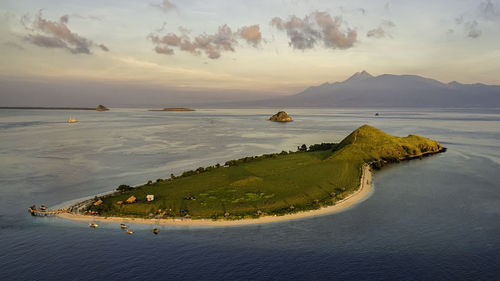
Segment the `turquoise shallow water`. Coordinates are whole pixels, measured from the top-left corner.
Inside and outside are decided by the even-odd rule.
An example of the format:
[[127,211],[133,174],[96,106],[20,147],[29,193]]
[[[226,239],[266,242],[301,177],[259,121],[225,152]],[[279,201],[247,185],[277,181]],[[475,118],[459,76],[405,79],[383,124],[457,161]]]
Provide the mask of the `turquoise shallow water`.
[[[265,121],[273,112],[267,109],[206,109],[193,112],[149,112],[142,109],[118,109],[107,112],[24,110],[0,110],[0,250],[0,273],[3,280],[202,280],[291,280],[345,279],[350,280],[417,280],[498,279],[500,269],[500,109],[413,109],[286,109],[295,121],[285,125]],[[135,235],[127,235],[115,224],[102,225],[97,229],[91,229],[84,223],[65,221],[54,218],[31,218],[25,208],[32,204],[57,205],[69,200],[111,190],[120,184],[138,184],[185,170],[246,156],[295,149],[296,145],[338,141],[362,124],[369,124],[395,135],[418,134],[438,140],[448,148],[448,152],[427,158],[394,165],[374,174],[374,194],[366,200],[341,213],[295,221],[263,225],[218,228],[162,227],[159,236],[152,235],[150,225],[134,226]],[[79,124],[66,124],[69,114],[79,119]],[[382,115],[373,117],[376,110]]]

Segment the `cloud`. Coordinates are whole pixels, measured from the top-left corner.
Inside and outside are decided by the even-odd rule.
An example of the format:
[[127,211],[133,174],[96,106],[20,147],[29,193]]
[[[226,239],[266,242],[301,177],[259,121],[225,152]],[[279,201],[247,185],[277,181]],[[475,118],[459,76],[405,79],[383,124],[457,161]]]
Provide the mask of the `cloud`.
[[176,5],[171,2],[168,0],[163,0],[161,3],[157,4],[151,4],[151,6],[158,8],[165,12],[167,12],[176,9]]
[[238,33],[240,37],[244,39],[249,44],[254,45],[252,46],[257,46],[261,43],[262,39],[262,34],[261,34],[259,25],[252,25],[250,26],[245,26],[239,29]]
[[493,22],[496,26],[500,20],[500,10],[498,6],[490,0],[486,0],[479,3],[475,12],[474,13],[468,12],[464,13],[455,19],[455,23],[462,26],[465,32],[466,37],[474,39],[478,38],[482,35],[482,31],[479,27],[481,22],[487,26],[489,22]]
[[384,20],[377,28],[369,30],[366,36],[369,37],[376,38],[378,39],[388,37],[392,38],[392,36],[389,31],[390,29],[395,27],[396,26],[392,21]]
[[314,47],[321,42],[326,48],[339,49],[344,49],[351,48],[357,40],[357,34],[356,30],[348,28],[344,31],[342,29],[343,20],[339,16],[332,18],[330,14],[326,12],[314,12],[302,18],[292,15],[286,20],[279,17],[273,18],[270,23],[271,25],[281,31],[285,31],[290,40],[289,45],[296,49],[304,50],[313,48]]
[[103,44],[99,44],[98,47],[103,51],[108,52],[109,50],[109,48]]
[[[40,10],[29,27],[25,21],[28,20],[27,16],[23,17],[22,22],[28,32],[24,39],[29,42],[40,47],[53,48],[60,48],[65,49],[74,54],[91,54],[91,48],[96,46],[91,40],[83,37],[73,32],[68,28],[67,24],[69,21],[69,15],[61,16],[58,22],[44,19]],[[107,47],[101,44],[97,46],[104,51],[110,51]]]
[[464,27],[466,31],[467,37],[475,39],[481,36],[482,32],[478,27],[478,23],[475,19],[474,21],[466,22],[464,23]]
[[497,6],[495,6],[493,2],[489,0],[480,3],[478,9],[479,17],[482,19],[489,21],[493,21],[499,19],[500,19],[500,11]]
[[238,43],[238,39],[242,39],[255,47],[261,42],[262,36],[258,25],[246,26],[240,28],[237,32],[233,32],[230,27],[226,25],[223,25],[219,27],[217,32],[213,34],[204,33],[191,38],[190,31],[184,28],[179,28],[181,34],[169,33],[162,36],[152,33],[148,37],[155,46],[154,51],[160,54],[171,55],[175,54],[174,48],[196,55],[200,55],[204,52],[209,59],[218,59],[221,55],[222,52],[235,52],[235,47]]

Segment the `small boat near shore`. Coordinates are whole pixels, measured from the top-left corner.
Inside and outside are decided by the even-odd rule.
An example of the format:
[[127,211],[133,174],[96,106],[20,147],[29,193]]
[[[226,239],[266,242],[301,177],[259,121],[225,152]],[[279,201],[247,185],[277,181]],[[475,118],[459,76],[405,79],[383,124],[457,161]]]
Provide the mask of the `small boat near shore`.
[[98,224],[94,223],[89,223],[89,227],[93,228],[97,228],[98,226]]
[[153,232],[156,236],[159,232],[159,229],[158,228],[154,228],[153,231]]
[[75,118],[71,117],[70,117],[69,116],[68,123],[75,123],[79,121]]
[[127,234],[132,235],[134,232],[128,229],[127,228],[127,232],[126,230]]
[[122,223],[121,225],[120,223],[120,228],[123,229],[127,229],[128,228],[127,225],[126,225]]

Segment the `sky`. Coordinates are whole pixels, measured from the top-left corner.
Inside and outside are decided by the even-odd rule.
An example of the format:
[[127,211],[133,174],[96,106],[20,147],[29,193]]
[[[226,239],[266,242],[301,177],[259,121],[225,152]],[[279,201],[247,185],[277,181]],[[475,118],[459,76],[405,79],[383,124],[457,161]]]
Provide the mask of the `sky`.
[[[356,72],[365,70],[373,75],[390,74],[413,74],[448,82],[500,84],[500,0],[423,0],[419,1],[393,0],[348,0],[344,1],[308,0],[256,0],[252,1],[232,0],[88,0],[84,1],[64,0],[5,0],[0,2],[0,81],[6,86],[1,88],[0,97],[10,95],[3,103],[12,103],[17,94],[26,94],[18,100],[25,101],[39,83],[45,91],[54,91],[48,86],[72,88],[74,95],[85,95],[84,87],[95,86],[96,91],[112,91],[113,87],[177,95],[188,93],[209,97],[218,93],[243,98],[295,94],[312,85],[344,80]],[[43,92],[38,94],[38,100],[43,100]]]

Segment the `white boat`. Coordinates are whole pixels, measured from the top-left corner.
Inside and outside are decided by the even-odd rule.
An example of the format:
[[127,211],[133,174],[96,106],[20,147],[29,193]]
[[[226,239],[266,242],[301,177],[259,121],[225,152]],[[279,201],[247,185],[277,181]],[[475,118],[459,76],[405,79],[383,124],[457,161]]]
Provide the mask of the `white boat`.
[[98,226],[98,224],[94,223],[89,223],[89,227],[93,228],[97,228]]
[[134,233],[134,232],[128,229],[127,228],[127,232],[126,230],[127,234],[131,234],[130,235]]

